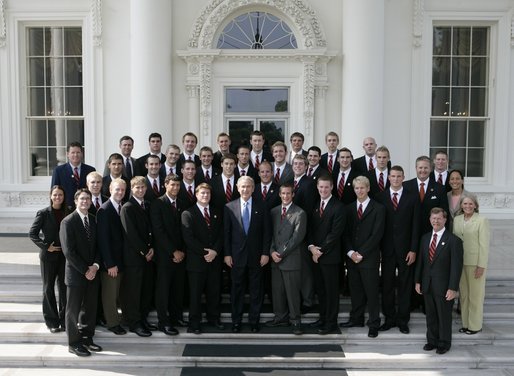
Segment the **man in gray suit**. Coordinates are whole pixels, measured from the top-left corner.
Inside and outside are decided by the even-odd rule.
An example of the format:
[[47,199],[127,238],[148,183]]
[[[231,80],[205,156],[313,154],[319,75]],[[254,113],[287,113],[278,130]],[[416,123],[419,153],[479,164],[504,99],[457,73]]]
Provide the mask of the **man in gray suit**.
[[272,260],[271,268],[272,272],[272,294],[274,319],[265,324],[270,327],[287,326],[291,322],[293,326],[293,333],[297,335],[302,334],[300,305],[301,301],[301,248],[306,233],[307,215],[301,208],[293,203],[294,189],[292,183],[286,183],[280,187],[279,195],[283,204],[271,209],[271,217],[273,232],[270,253]]

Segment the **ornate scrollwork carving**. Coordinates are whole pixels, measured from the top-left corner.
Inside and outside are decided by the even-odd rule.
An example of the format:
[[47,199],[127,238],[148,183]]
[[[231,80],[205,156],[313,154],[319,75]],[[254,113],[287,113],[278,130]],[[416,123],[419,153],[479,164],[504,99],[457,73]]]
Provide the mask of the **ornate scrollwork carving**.
[[91,0],[91,16],[92,24],[93,44],[96,46],[102,46],[102,0]]
[[6,35],[7,37],[6,30],[5,7],[5,0],[0,0],[0,47],[4,47],[6,43]]
[[423,25],[424,11],[424,0],[414,0],[413,13],[413,43],[415,47],[420,47],[422,44]]

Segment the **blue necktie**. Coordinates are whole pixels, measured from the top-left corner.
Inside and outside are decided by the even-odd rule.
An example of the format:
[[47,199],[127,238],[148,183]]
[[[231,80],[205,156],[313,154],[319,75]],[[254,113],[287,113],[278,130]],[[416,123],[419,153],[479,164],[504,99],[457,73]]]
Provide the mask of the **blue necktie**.
[[248,233],[250,222],[250,214],[248,206],[249,206],[248,203],[244,203],[243,216],[242,220],[245,233],[245,234],[249,234]]

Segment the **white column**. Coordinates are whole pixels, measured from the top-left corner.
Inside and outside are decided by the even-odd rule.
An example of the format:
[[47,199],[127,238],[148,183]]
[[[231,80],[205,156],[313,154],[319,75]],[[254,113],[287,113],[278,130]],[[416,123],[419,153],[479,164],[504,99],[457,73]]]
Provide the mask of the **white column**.
[[358,157],[361,153],[362,139],[367,136],[373,136],[381,143],[383,132],[383,116],[384,34],[384,0],[343,0],[343,43],[342,124],[341,146],[349,146]]
[[171,67],[172,45],[172,6],[170,0],[130,0],[131,42],[131,60],[127,63],[131,65],[131,135],[135,140],[135,156],[141,155],[148,152],[148,136],[152,131],[162,134],[164,146],[177,137],[172,131],[172,82]]
[[199,145],[210,145],[210,139],[207,144],[204,139],[209,135],[202,132],[200,132],[200,86],[195,84],[185,85],[188,93],[188,117],[189,129],[199,137]]

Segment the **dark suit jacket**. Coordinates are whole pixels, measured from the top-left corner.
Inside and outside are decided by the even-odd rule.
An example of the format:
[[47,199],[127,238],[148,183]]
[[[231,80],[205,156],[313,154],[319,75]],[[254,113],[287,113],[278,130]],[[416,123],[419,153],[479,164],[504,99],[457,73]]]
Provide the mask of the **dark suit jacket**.
[[[167,171],[167,169],[164,163],[162,163],[161,166],[159,173],[159,177],[160,175],[163,179],[163,181],[168,174]],[[180,177],[182,177],[182,173],[181,173],[180,169],[177,168],[177,164],[175,167],[175,174]]]
[[121,213],[121,220],[124,232],[124,262],[125,266],[144,266],[146,263],[146,255],[153,246],[152,231],[149,215],[149,209],[150,203],[145,200],[145,211],[139,204],[133,196],[129,201],[122,206]]
[[[185,161],[185,158],[183,153],[181,153],[177,162],[177,168],[180,172]],[[194,160],[196,168],[198,169],[201,165],[201,161],[198,155],[195,154],[194,156]]]
[[106,270],[117,265],[119,271],[123,271],[124,267],[123,260],[123,250],[124,244],[123,231],[120,216],[110,200],[109,200],[100,207],[97,213],[97,246],[101,256],[101,269]]
[[[136,176],[140,176],[141,174],[139,170],[139,164],[135,158],[131,157],[130,158],[130,159],[132,163],[132,177]],[[104,177],[110,175],[110,171],[108,167],[108,159],[105,163],[103,174]],[[125,161],[125,157],[123,157],[123,161],[122,176],[126,178],[127,176],[125,166],[126,168]],[[128,187],[129,191],[130,189],[130,184]],[[129,181],[129,179],[126,180]]]
[[213,178],[213,177],[217,176],[221,174],[221,171],[219,167],[214,167],[216,166],[212,165],[212,174],[211,174],[209,182],[206,181],[205,175],[203,170],[201,166],[197,168],[195,178],[195,186],[196,186],[202,183],[206,183],[210,184]]
[[[443,209],[449,214],[449,209],[447,197],[444,187],[433,180],[428,179],[428,186],[425,187],[425,196],[423,202],[421,202],[421,218],[422,216],[420,234],[423,234],[432,230],[429,218],[431,209],[435,207],[439,207]],[[414,178],[403,183],[404,188],[408,189],[408,190],[417,194],[419,199],[419,191],[417,183],[417,178]],[[451,228],[450,216],[449,215],[446,224],[446,228]]]
[[346,221],[345,216],[345,208],[333,195],[330,200],[326,203],[323,214],[320,218],[319,210],[321,201],[317,201],[309,222],[307,237],[307,244],[320,247],[323,254],[318,260],[320,264],[336,264],[341,262],[341,239],[345,226]]
[[[445,186],[444,187],[447,193],[448,192],[452,190],[452,189],[450,185],[449,178],[450,171],[449,169],[447,176],[447,178],[443,186]],[[433,180],[431,181],[437,182],[437,179],[435,175],[435,170],[431,172],[429,176],[429,180]]]
[[[290,164],[286,163],[284,169],[282,170],[278,184],[278,186],[280,186],[286,183],[292,183],[294,179],[294,173]],[[274,163],[272,165],[272,171],[274,177],[276,172],[276,167]],[[273,181],[275,181],[274,178],[273,176]]]
[[[272,155],[272,153],[267,150],[263,150],[259,161],[260,163],[263,161],[267,161],[271,163],[273,166],[274,159]],[[250,163],[255,169],[255,166],[252,159],[250,157]]]
[[319,195],[315,183],[311,178],[304,175],[299,181],[296,189],[294,192],[293,202],[301,208],[307,213],[312,213],[317,200],[319,199]]
[[268,190],[265,200],[263,200],[262,193],[262,183],[257,183],[253,195],[253,199],[257,201],[263,201],[266,205],[269,211],[276,206],[281,204],[281,200],[279,196],[279,188],[273,181]]
[[[352,170],[353,168],[357,171],[359,171],[359,174],[363,175],[367,173],[369,171],[368,168],[368,164],[366,163],[366,159],[364,155],[352,161]],[[387,165],[388,170],[392,169],[391,168],[391,162],[389,161]],[[374,168],[375,166],[376,168],[376,162],[375,164]]]
[[[187,270],[197,272],[206,272],[209,267],[220,267],[223,259],[223,227],[222,214],[220,210],[212,206],[209,207],[210,221],[210,225],[208,227],[203,214],[196,204],[182,213],[182,235],[185,243],[186,253],[186,266]],[[217,255],[211,264],[207,263],[204,258],[205,254],[204,248],[212,249],[216,251]]]
[[301,270],[301,255],[303,242],[306,234],[307,226],[307,216],[305,211],[293,203],[289,208],[284,219],[282,219],[282,204],[272,209],[271,214],[273,233],[270,250],[278,252],[281,256],[281,260],[278,264],[271,260],[271,268],[278,268],[282,270]]
[[[97,211],[95,204],[94,198],[92,198],[92,203],[89,209],[89,213],[95,217],[96,217]],[[102,205],[109,200],[109,197],[106,196],[102,194],[100,194],[101,199],[101,203],[100,207]]]
[[[331,174],[333,176],[338,174],[339,173],[339,169],[340,167],[338,159],[339,155],[339,151],[337,151],[336,156],[333,162],[333,170]],[[320,167],[327,171],[328,174],[328,152],[322,155],[320,161]]]
[[60,234],[60,238],[62,250],[66,259],[65,274],[65,282],[67,286],[86,286],[88,282],[85,275],[89,267],[95,263],[100,264],[100,256],[97,247],[96,235],[97,237],[95,217],[88,215],[90,233],[90,238],[88,239],[83,222],[78,212],[74,211],[61,222]]
[[226,204],[224,210],[224,256],[231,256],[235,267],[241,267],[247,266],[254,267],[260,267],[260,257],[263,255],[269,255],[270,244],[271,240],[271,229],[270,214],[263,202],[252,201],[250,224],[248,234],[245,234],[242,223],[241,206],[241,200],[237,199]]
[[344,239],[345,244],[343,249],[345,256],[351,250],[357,251],[363,256],[363,260],[357,264],[353,262],[348,263],[349,267],[354,266],[360,268],[377,268],[380,261],[380,244],[384,231],[384,226],[386,215],[384,206],[377,202],[371,199],[368,205],[364,211],[361,219],[358,219],[357,212],[357,203],[353,202],[346,207],[347,211],[347,224]]
[[[249,176],[253,178],[255,183],[260,182],[260,178],[258,175],[258,170],[254,169],[256,168],[250,163],[248,167],[247,168],[246,176]],[[236,163],[236,169],[235,167],[234,174],[236,179],[236,183],[237,181],[241,175],[239,166]]]
[[[150,154],[151,153],[147,153],[136,160],[138,167],[137,165],[137,170],[140,176],[145,176],[149,173],[146,167],[146,163],[147,159]],[[165,163],[166,159],[165,153],[161,153],[161,157],[160,159],[161,165]]]
[[[47,261],[57,260],[60,255],[62,255],[62,252],[48,252],[49,245],[60,245],[59,230],[55,216],[53,214],[51,206],[40,210],[39,210],[29,231],[29,237],[34,243],[34,244],[40,248],[39,256],[40,260],[44,261],[49,260]],[[66,207],[62,214],[65,216],[71,211]],[[42,233],[42,237],[41,239],[40,233]]]
[[355,177],[360,176],[359,172],[351,168],[348,176],[345,176],[345,185],[342,197],[339,197],[337,191],[337,186],[339,174],[339,169],[337,170],[337,174],[333,175],[333,189],[332,194],[337,198],[345,205],[347,205],[355,201],[357,198],[354,191],[352,183]]
[[84,163],[81,164],[80,173],[80,177],[78,187],[73,177],[73,170],[69,162],[64,164],[56,167],[53,171],[51,182],[51,186],[58,185],[62,186],[66,194],[66,205],[74,207],[74,195],[77,190],[81,188],[86,188],[86,176],[91,172],[95,171],[95,168],[91,166]]
[[384,206],[386,211],[385,228],[381,243],[382,258],[387,257],[395,257],[399,260],[404,260],[409,251],[418,252],[420,233],[420,203],[417,195],[404,188],[396,210],[394,210],[390,194],[390,189],[387,189],[376,196],[376,200]]
[[[111,196],[110,194],[110,190],[109,190],[112,180],[110,175],[108,175],[103,177],[102,181],[102,185],[101,194],[104,196],[109,198]],[[123,201],[125,202],[129,199],[131,190],[130,189],[130,181],[124,176],[122,176],[122,178],[126,183],[126,189]]]
[[183,208],[184,210],[192,206],[196,203],[195,188],[196,190],[196,181],[193,190],[192,191],[193,194],[191,199],[187,191],[186,185],[185,185],[184,181],[181,181],[180,188],[178,195],[179,200],[182,202]]
[[461,239],[454,235],[449,230],[445,230],[436,249],[436,253],[432,263],[429,262],[429,249],[432,238],[432,232],[428,232],[422,236],[419,247],[420,249],[420,256],[416,262],[415,282],[421,284],[421,290],[424,295],[430,291],[437,296],[445,296],[448,289],[458,291],[463,264],[463,247]]
[[[211,200],[210,204],[216,207],[222,211],[226,203],[225,188],[223,182],[222,175],[220,174],[212,179],[211,182],[212,191],[211,196]],[[232,200],[239,199],[240,195],[237,189],[236,184],[237,180],[234,175],[234,184],[232,187]]]
[[329,175],[328,171],[320,166],[318,166],[318,167],[313,173],[311,177],[315,184],[317,183],[317,179],[322,175]]
[[[374,199],[376,198],[377,194],[381,193],[378,182],[376,174],[375,169],[374,170],[368,171],[363,175],[369,179],[370,183],[370,187],[369,196],[370,197]],[[384,192],[385,190],[386,192],[390,185],[390,183],[387,175],[384,172]],[[389,174],[389,169],[388,172]]]
[[150,216],[152,225],[156,256],[156,261],[160,264],[165,265],[172,264],[173,252],[178,250],[185,252],[181,232],[181,227],[180,216],[186,205],[178,199],[175,209],[166,194],[153,201],[151,205]]
[[159,176],[159,191],[157,194],[153,189],[152,183],[146,175],[145,178],[147,189],[144,197],[145,201],[153,202],[156,199],[164,194],[166,190],[164,184],[164,178],[161,176]]

